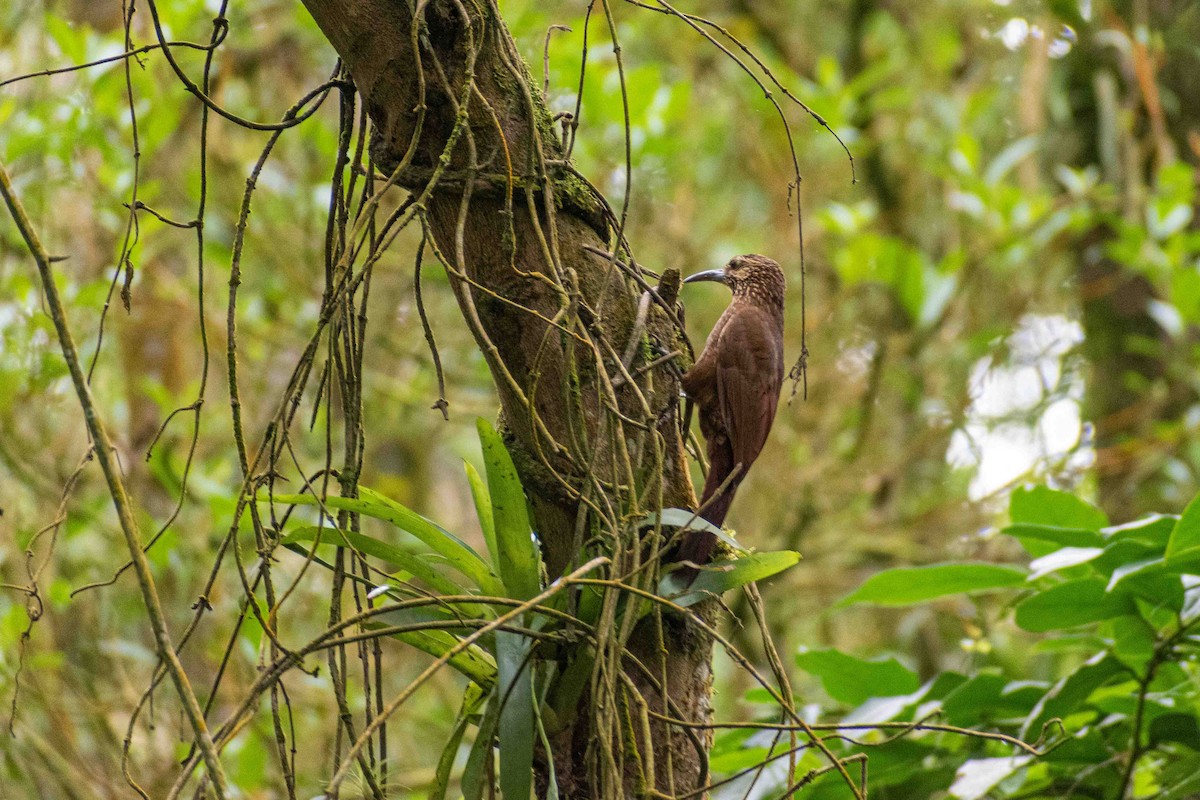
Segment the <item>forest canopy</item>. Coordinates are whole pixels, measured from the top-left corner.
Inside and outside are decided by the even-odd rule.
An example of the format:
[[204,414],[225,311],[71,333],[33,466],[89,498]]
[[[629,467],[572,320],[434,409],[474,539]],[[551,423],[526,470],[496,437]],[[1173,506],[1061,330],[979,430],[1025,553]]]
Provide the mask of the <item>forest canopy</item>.
[[[936,2],[737,0],[674,5],[663,0],[271,0],[57,0],[0,7],[0,596],[1,771],[14,796],[749,798],[1187,798],[1200,796],[1200,501],[1200,222],[1200,4],[1189,0]],[[708,462],[696,410],[679,385],[731,297],[723,288],[680,280],[756,252],[784,270],[784,384],[770,433],[720,529],[696,514]],[[682,537],[719,535],[714,561],[688,586],[670,564]]]

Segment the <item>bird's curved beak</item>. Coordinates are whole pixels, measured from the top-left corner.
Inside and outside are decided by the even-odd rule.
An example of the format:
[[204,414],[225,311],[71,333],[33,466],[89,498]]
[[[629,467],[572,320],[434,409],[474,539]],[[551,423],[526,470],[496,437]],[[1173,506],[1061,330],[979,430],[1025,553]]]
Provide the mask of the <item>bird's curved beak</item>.
[[727,284],[727,277],[723,268],[699,272],[689,276],[682,282],[691,283],[705,281],[715,281],[723,284]]

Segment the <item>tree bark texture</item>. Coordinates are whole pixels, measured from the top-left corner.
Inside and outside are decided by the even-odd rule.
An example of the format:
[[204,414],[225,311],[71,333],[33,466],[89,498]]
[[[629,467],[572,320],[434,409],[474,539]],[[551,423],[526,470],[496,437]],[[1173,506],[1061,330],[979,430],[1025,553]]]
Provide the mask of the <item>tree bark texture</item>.
[[[508,443],[527,491],[550,578],[597,552],[613,555],[612,577],[628,575],[653,552],[639,543],[633,519],[664,507],[696,507],[679,423],[677,371],[653,363],[672,351],[689,352],[674,306],[679,274],[666,275],[652,293],[637,268],[594,254],[619,249],[614,216],[591,186],[569,166],[565,148],[494,3],[477,0],[303,0],[305,5],[348,68],[375,128],[370,152],[379,170],[418,198],[432,245],[446,264],[459,304],[496,381]],[[704,737],[653,723],[651,737],[624,729],[620,697],[596,698],[594,679],[572,724],[551,737],[561,797],[620,797],[651,789],[680,796],[697,789],[703,769]],[[654,676],[671,676],[669,713],[700,721],[708,717],[711,641],[681,620],[657,626],[648,619],[614,635],[623,648],[616,658],[652,711],[665,711],[656,682],[628,663],[632,655]],[[610,744],[607,767],[595,749],[604,736]]]

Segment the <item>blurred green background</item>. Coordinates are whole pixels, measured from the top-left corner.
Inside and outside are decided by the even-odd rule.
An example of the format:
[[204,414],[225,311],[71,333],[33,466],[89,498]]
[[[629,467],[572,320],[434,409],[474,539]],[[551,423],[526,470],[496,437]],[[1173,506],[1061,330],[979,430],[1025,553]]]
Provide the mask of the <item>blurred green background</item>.
[[[1023,550],[994,527],[1005,523],[1010,489],[1033,480],[1093,501],[1113,524],[1182,509],[1198,490],[1200,259],[1195,170],[1200,158],[1200,6],[1191,2],[964,0],[949,2],[718,0],[691,5],[747,44],[852,150],[855,173],[837,140],[781,95],[804,179],[795,193],[786,130],[760,90],[734,63],[676,19],[616,3],[629,103],[633,166],[628,234],[641,264],[687,272],[719,266],[736,253],[763,252],[783,262],[789,278],[788,356],[800,355],[801,301],[796,212],[802,209],[807,275],[808,397],[781,406],[771,438],[728,518],[748,546],[802,551],[805,561],[763,589],[780,650],[832,647],[862,657],[892,654],[919,677],[997,669],[1020,679],[1052,681],[1080,664],[1003,620],[1004,606],[953,599],[906,608],[832,606],[882,568],[952,560],[1021,561]],[[107,414],[148,533],[173,516],[191,437],[192,414],[176,415],[146,459],[147,448],[172,410],[193,403],[207,368],[206,402],[186,499],[150,555],[173,627],[185,625],[229,518],[240,479],[231,445],[223,357],[231,241],[246,177],[267,137],[214,119],[209,136],[205,269],[200,286],[193,234],[142,215],[128,266],[118,264],[136,168],[140,200],[171,219],[190,220],[198,197],[198,105],[154,51],[131,69],[141,159],[135,160],[121,63],[0,86],[0,154],[52,252],[80,350],[97,358],[92,386]],[[121,540],[99,470],[87,467],[64,505],[61,529],[47,531],[88,442],[30,260],[11,223],[0,224],[0,655],[1,705],[16,696],[14,738],[3,738],[4,796],[70,796],[61,775],[83,782],[76,797],[128,797],[119,762],[126,723],[155,662],[137,588],[130,578],[71,597],[72,589],[109,578],[122,562]],[[447,371],[450,422],[430,408],[438,390],[412,297],[414,238],[404,234],[373,276],[364,385],[367,447],[364,481],[476,542],[478,535],[460,459],[478,460],[474,418],[497,410],[490,380],[439,269],[425,270],[425,297]],[[247,238],[238,319],[247,438],[258,441],[319,310],[329,175],[337,136],[337,106],[332,102],[283,137],[259,182]],[[272,121],[333,69],[334,55],[298,2],[233,3],[228,38],[216,55],[212,96],[244,117]],[[9,2],[0,9],[0,80],[122,52],[119,2]],[[592,17],[576,162],[616,204],[626,189],[620,81],[602,13]],[[575,110],[585,3],[505,0],[500,7],[537,80],[548,26],[569,25],[549,42],[549,102],[554,111]],[[396,782],[420,796],[462,693],[449,674],[393,725]],[[179,714],[168,700],[135,732],[131,767],[155,797],[181,750]],[[264,723],[227,750],[231,777],[252,797],[276,797],[270,727]],[[319,755],[335,712],[323,677],[298,677],[292,690],[299,741]],[[211,676],[229,631],[222,619],[240,597],[232,574],[209,599],[216,608],[184,655],[189,672]],[[160,1],[171,39],[207,40],[215,2]],[[692,339],[699,345],[727,298],[704,285],[684,290]],[[718,660],[717,710],[728,717],[749,714],[746,676]],[[230,664],[232,686],[253,681],[261,635],[248,626]],[[290,619],[295,636],[318,629],[328,611],[325,589],[310,586],[311,620]],[[426,656],[397,648],[388,661],[397,687],[426,664]],[[801,702],[839,708],[813,674],[796,672]],[[24,587],[40,564],[45,614],[31,626]],[[320,427],[295,437],[300,458],[321,465],[325,439]],[[300,789],[315,795],[329,764],[303,764]],[[114,294],[100,338],[101,309],[130,275],[130,311]],[[729,626],[738,644],[762,656],[749,627]],[[210,360],[201,348],[198,288],[203,289]],[[142,9],[133,23],[135,45],[153,40]],[[180,50],[181,65],[198,75],[203,54]]]

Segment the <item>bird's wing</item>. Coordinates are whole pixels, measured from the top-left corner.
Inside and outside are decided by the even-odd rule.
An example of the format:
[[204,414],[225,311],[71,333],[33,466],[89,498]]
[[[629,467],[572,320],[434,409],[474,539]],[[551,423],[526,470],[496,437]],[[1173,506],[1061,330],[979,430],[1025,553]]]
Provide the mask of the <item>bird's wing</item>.
[[719,407],[732,445],[734,464],[742,464],[743,476],[760,452],[765,443],[776,412],[782,380],[782,335],[770,314],[747,306],[731,318],[722,333],[717,353],[716,380]]

